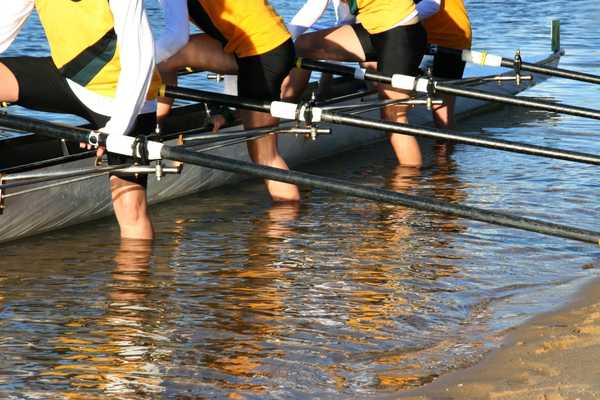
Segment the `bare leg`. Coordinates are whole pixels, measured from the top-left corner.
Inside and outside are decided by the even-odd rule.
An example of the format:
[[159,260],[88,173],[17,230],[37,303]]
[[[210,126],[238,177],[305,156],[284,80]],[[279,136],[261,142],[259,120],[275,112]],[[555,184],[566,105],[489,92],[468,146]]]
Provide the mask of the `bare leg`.
[[[415,137],[408,135],[394,133],[390,133],[390,141],[400,165],[414,167],[419,167],[423,164],[420,148],[418,142]],[[409,106],[403,105],[393,105],[382,108],[382,117],[386,120],[393,122],[404,123],[408,123],[407,114]],[[382,98],[387,99],[408,99],[409,95],[407,93],[393,89],[387,85],[378,85],[378,89]]]
[[443,105],[434,105],[432,109],[433,116],[435,124],[438,128],[453,129],[455,125],[454,112],[455,100],[455,96],[444,95],[440,95],[443,101]]
[[[298,57],[302,57],[318,59],[324,59],[336,61],[355,61],[360,62],[365,61],[365,55],[359,40],[351,26],[347,25],[308,33],[299,36],[295,42],[296,52]],[[305,89],[308,83],[310,76],[310,71],[302,69],[294,68],[290,73],[290,80],[282,86],[282,93],[291,98],[295,95],[300,95]]]
[[14,102],[18,101],[19,97],[19,87],[16,78],[12,72],[2,63],[0,63],[0,101],[5,102]]
[[131,239],[153,239],[154,235],[153,227],[148,213],[146,195],[144,188],[140,185],[127,181],[115,176],[111,176],[111,186],[113,206],[120,229],[121,237]]
[[[247,142],[248,151],[251,158],[255,163],[281,169],[289,169],[286,163],[277,150],[277,138],[274,134],[265,137]],[[286,183],[269,180],[265,180],[266,187],[274,201],[300,201],[300,196],[297,186]],[[241,110],[241,116],[245,129],[250,129],[274,126],[278,125],[278,120],[268,114],[251,111]]]
[[[159,70],[165,84],[172,85],[177,83],[177,73],[181,68],[189,67],[200,70],[207,70],[222,74],[237,74],[238,68],[235,57],[231,54],[225,53],[220,42],[206,34],[197,34],[191,36],[189,42],[175,55],[159,64]],[[159,97],[157,115],[159,119],[164,118],[170,112],[172,101],[170,98]]]

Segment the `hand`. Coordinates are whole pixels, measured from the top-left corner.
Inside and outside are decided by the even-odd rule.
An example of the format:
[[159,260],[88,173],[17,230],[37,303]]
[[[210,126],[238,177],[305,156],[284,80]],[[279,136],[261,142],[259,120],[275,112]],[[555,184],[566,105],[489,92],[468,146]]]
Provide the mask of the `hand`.
[[[104,147],[103,146],[99,146],[96,150],[96,157],[98,158],[102,158],[106,151]],[[80,148],[90,150],[94,147],[90,144],[85,142],[80,142]]]
[[220,129],[222,127],[226,124],[226,120],[224,116],[220,114],[215,115],[211,116],[211,121],[213,126],[212,131],[213,133],[217,133]]

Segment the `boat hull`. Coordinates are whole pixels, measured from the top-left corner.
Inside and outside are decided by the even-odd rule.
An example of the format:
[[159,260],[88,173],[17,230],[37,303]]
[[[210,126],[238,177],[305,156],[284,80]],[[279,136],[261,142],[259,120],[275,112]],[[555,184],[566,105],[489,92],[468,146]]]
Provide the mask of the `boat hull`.
[[[71,183],[12,197],[5,198],[3,212],[0,216],[0,243],[83,223],[111,215],[112,209],[108,180],[106,175],[94,178],[82,180],[76,177]],[[291,167],[341,153],[355,148],[386,139],[386,133],[377,131],[343,126],[326,126],[332,129],[333,134],[320,136],[314,141],[301,136],[287,135],[279,135],[279,148],[282,155]],[[185,165],[180,175],[168,175],[159,180],[153,175],[149,176],[148,191],[148,200],[151,205],[220,186],[235,183],[245,178],[236,174],[189,165]],[[500,94],[515,94],[547,78],[541,75],[535,75],[532,82],[526,81],[519,86],[510,81],[501,83],[479,80],[464,84],[474,89]],[[486,102],[465,98],[458,98],[456,102],[456,113],[458,121],[474,113],[481,112],[489,106]],[[81,168],[91,168],[94,158],[85,158],[36,170],[36,172],[51,172],[70,171]],[[241,143],[210,151],[210,153],[240,160],[249,160],[245,143]],[[431,113],[422,106],[411,111],[409,118],[412,125],[431,125]],[[558,52],[539,63],[548,66],[557,66],[560,56]],[[374,101],[375,95],[369,94],[339,104],[351,104],[360,101]],[[425,155],[431,154],[432,141],[420,141]],[[379,118],[379,111],[374,110],[362,115],[371,118]],[[4,194],[10,196],[11,192],[20,191],[31,187],[7,190]],[[166,142],[174,146],[175,141]]]

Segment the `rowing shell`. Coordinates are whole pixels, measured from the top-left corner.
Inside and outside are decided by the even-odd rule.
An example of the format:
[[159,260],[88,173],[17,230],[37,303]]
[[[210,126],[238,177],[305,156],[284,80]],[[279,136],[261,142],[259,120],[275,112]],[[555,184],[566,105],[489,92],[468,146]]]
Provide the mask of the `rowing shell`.
[[[11,197],[13,193],[34,189],[35,185],[4,191],[3,212],[0,216],[0,243],[90,221],[111,215],[112,209],[108,180],[105,174],[91,178],[87,176],[70,178],[59,185]],[[18,138],[6,137],[0,139],[0,162],[10,167],[20,166],[23,171],[12,175],[36,172],[45,174],[91,168],[95,158],[73,155],[70,159],[63,156],[75,150],[58,142],[38,141],[31,138]],[[386,134],[378,131],[336,126],[330,126],[334,134],[319,136],[315,141],[303,136],[279,135],[279,150],[290,166],[296,165],[335,155],[355,148],[386,139]],[[243,177],[228,172],[186,165],[180,175],[165,175],[159,181],[151,174],[148,184],[148,198],[150,205],[220,186],[239,182]],[[467,68],[466,75],[472,77],[456,82],[465,87],[504,95],[516,94],[548,78],[535,74],[532,81],[522,81],[518,87],[514,81],[506,80],[496,81],[491,79],[496,75],[474,76],[480,69]],[[375,94],[360,82],[339,79],[333,83],[329,105],[349,105],[376,100]],[[176,111],[166,126],[169,131],[177,132],[191,128],[203,118],[197,107],[184,107]],[[465,98],[458,98],[456,104],[457,121],[491,107],[487,102]],[[245,142],[208,151],[209,153],[239,160],[249,160]],[[410,111],[410,122],[417,125],[430,124],[431,115],[423,106]],[[55,165],[36,168],[35,164],[18,162],[26,154],[37,161],[57,157],[61,160]],[[551,67],[557,67],[561,53],[555,52],[535,64]],[[424,155],[431,154],[432,141],[421,141]],[[378,119],[379,111],[374,109],[361,115]],[[505,72],[503,76],[508,77],[513,72]],[[174,145],[177,141],[173,140],[166,144]],[[202,149],[205,145],[198,144],[197,149]],[[235,130],[241,127],[232,127],[228,130]],[[167,163],[166,168],[175,166]]]

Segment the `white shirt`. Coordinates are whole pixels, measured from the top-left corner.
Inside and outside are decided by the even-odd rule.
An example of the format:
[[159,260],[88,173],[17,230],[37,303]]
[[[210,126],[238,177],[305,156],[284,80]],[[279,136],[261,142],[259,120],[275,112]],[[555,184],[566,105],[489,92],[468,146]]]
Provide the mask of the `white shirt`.
[[[307,0],[304,5],[293,18],[288,27],[289,30],[294,40],[308,29],[312,27],[325,11],[330,1],[334,8],[336,16],[336,26],[354,23],[354,17],[351,13],[348,4],[339,0]],[[418,16],[420,20],[428,17],[439,11],[441,0],[422,0],[417,6],[417,10],[404,18],[393,27],[404,25],[416,16]]]
[[169,58],[186,45],[189,39],[189,33],[190,29],[188,8],[186,0],[159,0],[160,6],[162,7],[164,16],[164,29],[158,38],[155,42],[155,52],[156,62],[159,63]]
[[307,0],[302,8],[295,15],[288,26],[288,28],[294,40],[300,35],[313,26],[320,17],[322,16],[330,2],[335,11],[336,21],[336,26],[346,24],[350,24],[354,22],[354,17],[351,13],[348,4],[340,1],[341,0]]
[[[106,133],[113,134],[127,134],[133,125],[138,114],[145,112],[154,112],[156,108],[156,101],[147,102],[145,98],[151,82],[155,65],[154,60],[154,45],[152,35],[142,0],[109,0],[109,6],[114,18],[114,26],[119,45],[121,69],[115,97],[111,98],[99,95],[72,81],[67,79],[68,84],[80,101],[94,112],[111,117],[106,126],[101,130]],[[34,8],[36,0],[4,0],[0,17],[0,53],[4,52],[13,42]]]
[[418,15],[420,22],[434,15],[439,12],[441,5],[441,0],[423,0],[416,4],[416,5]]

